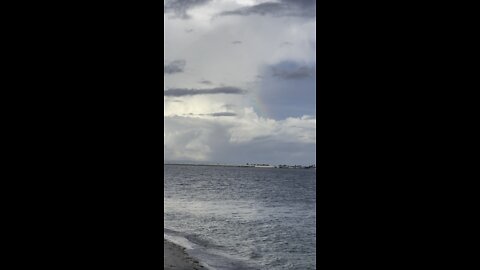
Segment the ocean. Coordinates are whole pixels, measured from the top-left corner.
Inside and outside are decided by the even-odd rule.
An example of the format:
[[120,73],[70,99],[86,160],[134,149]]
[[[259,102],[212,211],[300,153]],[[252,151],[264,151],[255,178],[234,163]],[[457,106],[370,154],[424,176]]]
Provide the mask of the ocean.
[[210,269],[270,269],[274,270],[287,269],[316,269],[316,169],[284,169],[173,165],[164,165],[164,238],[187,248],[187,252],[198,259]]

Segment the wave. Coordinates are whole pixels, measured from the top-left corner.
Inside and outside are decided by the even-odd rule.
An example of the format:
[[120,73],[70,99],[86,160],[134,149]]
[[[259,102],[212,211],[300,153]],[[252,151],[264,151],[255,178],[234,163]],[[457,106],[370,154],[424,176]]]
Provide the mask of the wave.
[[164,228],[164,238],[169,241],[182,247],[185,248],[188,255],[195,258],[206,268],[210,270],[218,270],[222,269],[229,270],[258,270],[259,268],[255,266],[245,258],[228,254],[221,250],[221,246],[216,245],[210,241],[202,238],[198,235],[184,233],[167,228]]

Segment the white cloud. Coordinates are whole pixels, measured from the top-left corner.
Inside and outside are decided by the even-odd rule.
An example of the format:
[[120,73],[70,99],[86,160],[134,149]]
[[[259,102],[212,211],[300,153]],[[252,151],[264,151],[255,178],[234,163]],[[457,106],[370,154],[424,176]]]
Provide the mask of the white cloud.
[[[176,116],[164,116],[165,126],[164,142],[165,148],[164,159],[169,160],[188,160],[205,161],[212,160],[239,163],[245,162],[245,158],[252,162],[266,162],[287,163],[293,156],[305,158],[298,162],[308,163],[314,161],[314,150],[316,139],[316,118],[305,116],[301,118],[290,118],[278,121],[260,117],[250,108],[245,108],[243,114],[236,117],[188,116],[184,117]],[[265,148],[278,152],[278,156],[272,157],[270,153],[264,153]],[[306,149],[301,146],[309,146],[310,152],[302,153]],[[245,153],[236,158],[236,153]],[[267,160],[266,156],[270,156]]]

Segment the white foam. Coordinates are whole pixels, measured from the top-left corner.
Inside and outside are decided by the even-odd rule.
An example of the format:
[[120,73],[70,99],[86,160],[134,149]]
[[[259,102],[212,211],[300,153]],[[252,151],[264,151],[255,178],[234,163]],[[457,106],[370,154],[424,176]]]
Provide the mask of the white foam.
[[185,238],[184,237],[176,236],[169,235],[164,233],[164,238],[169,241],[175,244],[185,248],[188,250],[194,249],[196,245]]
[[168,241],[182,247],[186,249],[187,253],[191,256],[199,260],[199,263],[204,266],[208,270],[231,269],[238,269],[238,263],[246,260],[243,260],[238,257],[232,256],[216,250],[207,249],[203,248],[196,244],[181,236],[171,235],[164,232],[164,238]]

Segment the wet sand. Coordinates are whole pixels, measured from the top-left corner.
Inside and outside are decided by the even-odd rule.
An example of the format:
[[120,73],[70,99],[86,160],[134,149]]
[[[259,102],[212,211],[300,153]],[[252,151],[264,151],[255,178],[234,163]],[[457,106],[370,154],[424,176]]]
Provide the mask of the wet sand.
[[205,270],[206,268],[199,264],[199,262],[193,258],[189,257],[184,248],[167,241],[164,238],[164,269],[167,270]]

